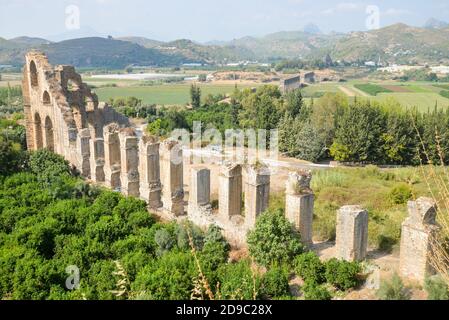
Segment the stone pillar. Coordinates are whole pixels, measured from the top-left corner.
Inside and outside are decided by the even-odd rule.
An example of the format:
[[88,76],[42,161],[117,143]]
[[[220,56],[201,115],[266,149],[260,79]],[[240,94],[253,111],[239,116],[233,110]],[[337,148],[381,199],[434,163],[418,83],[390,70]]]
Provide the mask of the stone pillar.
[[434,273],[433,269],[430,262],[430,257],[432,253],[432,247],[431,243],[434,238],[440,229],[436,222],[437,207],[435,201],[430,198],[425,198],[421,197],[416,201],[409,201],[408,206],[409,216],[402,225],[401,243],[400,252],[400,271],[401,275],[418,281],[423,283],[427,275]]
[[285,212],[287,220],[293,224],[296,230],[300,233],[302,242],[304,245],[309,246],[313,244],[313,230],[314,200],[314,195],[310,187],[311,177],[311,172],[299,171],[301,172],[296,172],[290,173],[286,184],[286,199]]
[[156,209],[162,207],[161,195],[162,185],[161,187],[160,174],[159,149],[160,145],[156,138],[154,137],[143,136],[140,141],[139,147],[140,157],[139,155],[140,167],[140,175],[141,179],[140,188],[140,192],[141,198],[147,201],[150,208]]
[[120,170],[121,172],[121,154],[120,150],[119,127],[117,124],[111,124],[106,126],[104,131],[105,163],[104,167],[105,179],[105,184],[114,190],[119,191],[121,187]]
[[270,190],[270,174],[269,169],[266,165],[252,165],[248,166],[246,171],[247,173],[245,185],[245,219],[246,223],[249,227],[253,227],[255,225],[257,218],[260,214],[268,209]]
[[161,165],[162,198],[162,200],[164,209],[170,212],[176,216],[180,216],[184,214],[184,200],[183,177],[183,155],[181,145],[176,141],[166,140],[160,145]]
[[242,203],[242,167],[237,164],[227,164],[222,167],[218,178],[219,180],[219,214],[221,218],[225,220],[229,220],[232,216],[237,215],[241,215]]
[[189,196],[188,215],[194,217],[204,215],[212,215],[212,208],[210,202],[210,170],[204,167],[200,166],[196,166],[191,168],[191,175]]
[[138,166],[139,166],[138,147],[138,139],[135,132],[132,128],[126,128],[121,130],[119,135],[120,139],[121,163],[121,190],[124,195],[128,196],[139,197],[139,188],[140,184]]
[[105,182],[105,175],[104,171],[105,159],[104,138],[94,138],[90,140],[90,146],[91,152],[90,151],[91,160],[90,158],[91,172],[91,180],[98,182]]
[[88,179],[91,175],[90,158],[90,134],[89,129],[83,129],[79,131],[77,142],[77,154],[80,158],[79,165],[79,170],[80,170],[83,177],[87,177]]
[[366,258],[368,238],[368,212],[359,206],[344,206],[338,211],[337,216],[336,245],[336,257],[342,259],[349,261],[362,261]]

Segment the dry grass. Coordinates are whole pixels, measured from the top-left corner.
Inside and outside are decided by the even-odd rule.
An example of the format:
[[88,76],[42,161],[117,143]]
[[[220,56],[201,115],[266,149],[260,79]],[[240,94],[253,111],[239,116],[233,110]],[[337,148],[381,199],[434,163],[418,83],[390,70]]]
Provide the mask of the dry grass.
[[421,165],[420,167],[422,176],[427,185],[428,189],[432,196],[438,207],[437,212],[437,220],[441,228],[438,236],[431,239],[431,248],[432,248],[430,256],[431,263],[434,268],[449,286],[449,173],[448,169],[445,165],[445,161],[440,143],[441,139],[437,129],[435,133],[437,148],[440,159],[440,165],[438,166],[433,163],[428,155],[421,136],[419,136],[424,153],[427,158],[430,165],[426,166]]

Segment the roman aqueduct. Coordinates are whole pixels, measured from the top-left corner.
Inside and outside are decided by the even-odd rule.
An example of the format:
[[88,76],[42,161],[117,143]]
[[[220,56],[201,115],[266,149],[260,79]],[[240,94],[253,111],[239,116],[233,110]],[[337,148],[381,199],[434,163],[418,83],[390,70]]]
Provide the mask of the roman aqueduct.
[[[232,244],[236,246],[244,246],[247,232],[255,226],[257,216],[267,209],[270,195],[270,174],[265,165],[248,165],[236,163],[223,163],[218,179],[219,187],[219,210],[213,210],[210,202],[210,190],[211,174],[207,166],[200,165],[189,168],[191,177],[187,205],[184,200],[183,162],[174,160],[181,158],[183,151],[178,142],[173,140],[159,141],[156,137],[146,136],[138,137],[129,120],[104,103],[99,103],[98,98],[81,79],[72,66],[51,66],[43,53],[33,51],[27,54],[23,75],[23,90],[28,149],[35,150],[46,148],[63,156],[87,179],[127,195],[144,199],[152,212],[171,219],[187,219],[204,228],[212,224],[218,225]],[[432,199],[422,198],[409,203],[409,218],[403,223],[400,264],[400,270],[403,275],[422,281],[431,269],[429,261],[430,239],[438,230],[435,222],[436,208]],[[314,196],[310,186],[311,172],[291,172],[286,182],[285,213],[287,218],[301,234],[302,240],[309,248],[313,246],[312,232]],[[367,254],[368,230],[368,212],[359,206],[345,206],[337,212],[337,227],[336,256],[348,260],[364,260]],[[246,170],[246,179],[242,179],[242,170]]]

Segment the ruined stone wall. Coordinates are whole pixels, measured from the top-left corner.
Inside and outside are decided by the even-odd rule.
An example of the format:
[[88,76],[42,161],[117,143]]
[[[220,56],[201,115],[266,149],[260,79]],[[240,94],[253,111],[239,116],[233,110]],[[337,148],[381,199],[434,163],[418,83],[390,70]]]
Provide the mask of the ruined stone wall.
[[[82,80],[80,75],[76,73],[73,66],[60,66],[52,67],[43,53],[34,51],[26,54],[26,64],[23,70],[23,84],[24,108],[26,124],[28,150],[34,150],[45,148],[62,155],[80,170],[85,177],[95,176],[101,178],[102,174],[100,166],[104,157],[103,152],[103,130],[106,125],[116,123],[122,127],[129,126],[129,121],[124,117],[105,104],[100,104],[97,97]],[[86,169],[89,162],[90,169]]]
[[[183,176],[184,167],[182,149],[178,143],[170,140],[159,142],[157,138],[148,136],[138,137],[127,118],[119,114],[107,105],[99,102],[97,97],[82,80],[72,66],[60,66],[52,67],[43,53],[31,52],[26,56],[26,64],[23,71],[23,87],[28,147],[31,151],[46,148],[65,157],[86,178],[129,196],[139,197],[147,202],[149,209],[160,215],[169,219],[189,219],[205,229],[212,224],[218,225],[231,243],[236,246],[245,245],[247,232],[253,228],[259,215],[268,208],[270,185],[270,176],[268,168],[262,165],[243,166],[233,163],[224,164],[218,178],[220,183],[219,208],[214,210],[210,202],[210,170],[204,166],[193,166],[190,171],[191,179],[188,201],[186,203]],[[302,221],[295,225],[311,243],[311,228],[313,213],[313,201],[304,208],[292,208],[288,214],[292,222]],[[243,181],[242,170],[247,172],[247,180]]]

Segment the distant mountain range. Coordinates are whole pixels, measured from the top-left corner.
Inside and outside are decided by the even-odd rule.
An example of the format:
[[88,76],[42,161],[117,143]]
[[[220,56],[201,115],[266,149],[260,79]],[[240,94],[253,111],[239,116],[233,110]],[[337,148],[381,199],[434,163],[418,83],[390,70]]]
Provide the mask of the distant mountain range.
[[393,63],[449,63],[449,24],[431,18],[422,28],[399,24],[372,31],[361,32],[322,34],[317,26],[310,24],[302,31],[287,31],[270,34],[263,37],[246,37],[225,42],[217,41],[201,44],[187,39],[165,42],[139,37],[110,38],[92,37],[54,42],[37,38],[21,37],[8,40],[0,38],[0,64],[19,65],[23,63],[25,52],[34,48],[47,53],[51,62],[57,64],[70,64],[80,67],[92,67],[123,68],[129,65],[175,66],[185,63],[204,63],[209,64],[234,62],[244,60],[255,60],[267,62],[282,59],[321,59],[329,54],[333,60],[358,61],[379,61]]

